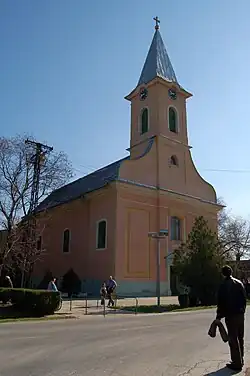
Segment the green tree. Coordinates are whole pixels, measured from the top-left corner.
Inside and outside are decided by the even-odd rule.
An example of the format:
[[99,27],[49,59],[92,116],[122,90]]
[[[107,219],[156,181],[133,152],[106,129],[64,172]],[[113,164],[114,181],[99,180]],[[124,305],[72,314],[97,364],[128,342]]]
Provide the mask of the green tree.
[[224,261],[224,257],[221,252],[220,243],[215,233],[211,231],[206,220],[202,217],[197,217],[195,221],[192,229],[188,236],[187,242],[181,245],[179,249],[176,251],[174,259],[174,268],[180,280],[180,282],[187,286],[191,291],[200,301],[202,305],[210,305],[215,303],[216,299],[216,294],[221,278],[220,270]]
[[43,278],[40,282],[38,286],[36,287],[39,289],[47,289],[49,283],[54,277],[51,271],[50,270],[46,270]]

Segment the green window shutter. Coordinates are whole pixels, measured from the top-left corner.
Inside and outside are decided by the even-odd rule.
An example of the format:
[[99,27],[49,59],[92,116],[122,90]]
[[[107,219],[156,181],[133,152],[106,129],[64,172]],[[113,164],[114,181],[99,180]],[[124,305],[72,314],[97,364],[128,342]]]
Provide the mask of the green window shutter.
[[98,232],[97,245],[97,249],[102,249],[106,248],[106,221],[102,221],[98,223]]
[[147,132],[148,132],[148,110],[149,109],[145,108],[142,110],[141,117],[141,134],[143,134]]
[[174,108],[170,107],[169,110],[169,128],[171,132],[177,133],[177,121],[176,110],[175,112]]
[[70,238],[70,232],[68,229],[64,231],[63,238],[63,253],[67,253],[69,252]]
[[175,217],[171,217],[171,240],[173,240],[177,241],[181,240],[181,222],[179,218]]

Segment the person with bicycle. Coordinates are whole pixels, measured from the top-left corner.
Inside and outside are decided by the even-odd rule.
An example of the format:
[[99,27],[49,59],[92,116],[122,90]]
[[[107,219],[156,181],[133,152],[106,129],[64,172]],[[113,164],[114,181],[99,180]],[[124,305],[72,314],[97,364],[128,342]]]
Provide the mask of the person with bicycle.
[[[58,292],[59,291],[56,284],[56,278],[52,278],[48,285],[48,286],[47,290],[50,291]],[[56,307],[56,311],[59,311],[62,307],[63,302],[61,294],[61,291],[60,293],[60,297],[58,302],[58,306]]]
[[58,291],[58,289],[56,285],[56,278],[52,278],[48,285],[48,286],[47,290],[50,291]]

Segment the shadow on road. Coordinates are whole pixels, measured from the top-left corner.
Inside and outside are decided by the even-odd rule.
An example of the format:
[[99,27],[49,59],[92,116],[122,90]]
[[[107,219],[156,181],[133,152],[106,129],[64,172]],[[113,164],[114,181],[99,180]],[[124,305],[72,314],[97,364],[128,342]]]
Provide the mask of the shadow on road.
[[240,372],[233,371],[227,368],[228,367],[224,367],[216,371],[205,374],[204,376],[226,376],[235,375]]

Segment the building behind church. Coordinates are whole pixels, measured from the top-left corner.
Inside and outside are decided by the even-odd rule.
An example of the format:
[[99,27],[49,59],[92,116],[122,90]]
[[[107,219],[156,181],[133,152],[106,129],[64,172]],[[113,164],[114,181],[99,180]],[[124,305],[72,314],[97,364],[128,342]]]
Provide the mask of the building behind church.
[[183,88],[178,81],[173,68],[160,33],[158,22],[156,22],[155,33],[139,79],[135,88],[126,98],[131,104],[130,144],[128,156],[77,180],[55,191],[44,200],[38,208],[42,223],[47,221],[42,237],[42,246],[46,251],[41,261],[36,265],[34,277],[36,281],[44,276],[45,271],[49,269],[57,278],[61,277],[72,267],[82,281],[82,290],[94,294],[98,293],[101,283],[111,275],[117,280],[119,295],[155,296],[156,274],[156,240],[148,238],[148,233],[165,229],[169,229],[169,236],[161,242],[161,267],[160,271],[161,291],[163,295],[171,295],[171,265],[173,253],[186,238],[193,225],[194,217],[202,215],[207,219],[211,227],[215,230],[217,225],[217,213],[221,207],[217,203],[215,189],[199,175],[192,160],[187,130],[186,100],[193,95]]

